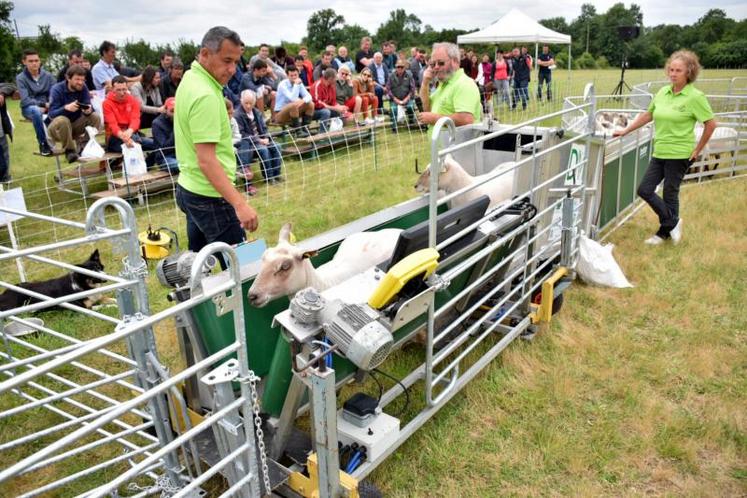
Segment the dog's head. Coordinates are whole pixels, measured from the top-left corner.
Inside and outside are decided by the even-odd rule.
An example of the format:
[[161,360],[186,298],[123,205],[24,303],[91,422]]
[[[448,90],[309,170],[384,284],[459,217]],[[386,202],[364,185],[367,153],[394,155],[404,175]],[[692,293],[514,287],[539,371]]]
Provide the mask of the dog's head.
[[[97,248],[89,257],[86,261],[78,265],[82,268],[97,272],[104,272],[104,266],[101,261],[99,251]],[[81,288],[87,289],[91,289],[96,287],[105,280],[85,275],[76,272],[75,277],[76,281]]]

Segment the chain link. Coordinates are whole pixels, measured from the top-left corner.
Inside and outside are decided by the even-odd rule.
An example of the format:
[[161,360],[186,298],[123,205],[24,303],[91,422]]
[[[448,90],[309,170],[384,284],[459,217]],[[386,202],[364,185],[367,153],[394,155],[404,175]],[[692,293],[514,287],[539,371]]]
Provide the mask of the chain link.
[[269,495],[271,492],[271,485],[269,475],[269,471],[264,440],[264,436],[262,428],[262,420],[260,416],[260,408],[256,384],[259,379],[250,369],[247,378],[250,389],[255,430],[261,465],[262,476],[266,494]]

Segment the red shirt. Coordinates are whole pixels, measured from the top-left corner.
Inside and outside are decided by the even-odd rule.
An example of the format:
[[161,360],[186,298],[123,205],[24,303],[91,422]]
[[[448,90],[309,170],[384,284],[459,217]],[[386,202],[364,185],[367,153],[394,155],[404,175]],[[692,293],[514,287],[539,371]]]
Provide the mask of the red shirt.
[[337,105],[336,96],[336,84],[329,85],[328,86],[322,78],[312,85],[310,92],[314,103],[315,109],[320,109],[324,108],[323,102],[329,106],[333,106]]
[[107,136],[117,136],[119,132],[129,128],[135,131],[139,131],[140,121],[140,101],[128,93],[122,102],[115,100],[116,93],[110,92],[107,96],[102,105]]
[[303,61],[303,65],[305,69],[307,76],[307,80],[310,86],[313,82],[313,63],[306,59]]
[[494,80],[504,80],[508,79],[508,66],[505,59],[501,62],[495,62],[495,69]]

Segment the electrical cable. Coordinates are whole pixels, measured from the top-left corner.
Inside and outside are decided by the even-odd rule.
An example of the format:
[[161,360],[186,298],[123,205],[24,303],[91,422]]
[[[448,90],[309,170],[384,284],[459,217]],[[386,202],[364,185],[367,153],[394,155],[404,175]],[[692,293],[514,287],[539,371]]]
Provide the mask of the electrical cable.
[[383,385],[375,375],[373,375],[373,372],[369,372],[371,377],[376,383],[378,385],[379,391],[378,397],[377,399],[377,403],[378,405],[383,395]]
[[392,416],[399,417],[407,408],[409,406],[410,400],[409,388],[404,385],[400,380],[389,374],[377,368],[371,371],[371,373],[375,372],[381,374],[390,379],[396,382],[403,390],[405,394],[406,398],[405,403],[398,413]]

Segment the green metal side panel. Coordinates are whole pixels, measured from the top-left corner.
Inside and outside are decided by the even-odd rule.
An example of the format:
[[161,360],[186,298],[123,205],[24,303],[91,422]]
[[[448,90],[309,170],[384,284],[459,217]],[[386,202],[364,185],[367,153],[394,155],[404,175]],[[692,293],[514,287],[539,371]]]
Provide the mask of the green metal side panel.
[[619,161],[616,159],[609,164],[605,164],[602,173],[602,197],[600,205],[600,214],[599,227],[604,227],[617,215],[617,201],[618,181]]
[[636,170],[635,165],[638,149],[636,148],[623,155],[620,200],[619,210],[621,211],[631,205],[635,197],[635,192],[637,188],[635,181]]

